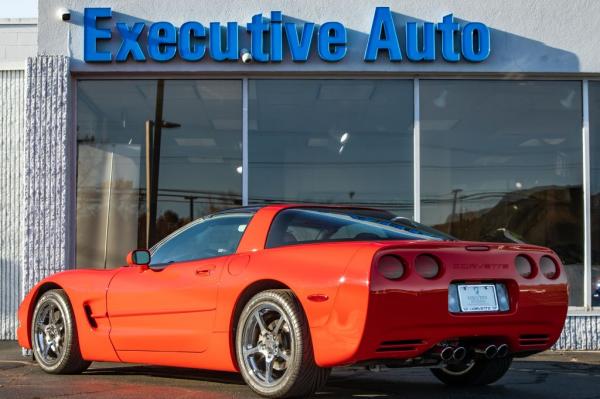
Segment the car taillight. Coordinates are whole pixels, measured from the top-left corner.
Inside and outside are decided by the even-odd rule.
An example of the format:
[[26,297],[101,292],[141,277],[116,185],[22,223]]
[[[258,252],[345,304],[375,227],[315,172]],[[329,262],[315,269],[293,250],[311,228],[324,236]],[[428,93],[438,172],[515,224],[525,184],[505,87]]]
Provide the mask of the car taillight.
[[540,260],[540,271],[545,277],[549,279],[555,279],[558,275],[558,267],[555,261],[551,257],[547,256],[543,256]]
[[416,257],[415,262],[415,269],[418,274],[422,277],[428,279],[432,279],[439,275],[441,269],[439,263],[437,259],[430,255],[423,254]]
[[377,265],[377,269],[380,274],[384,277],[391,280],[399,280],[404,276],[406,271],[403,260],[397,256],[391,255],[383,255],[379,260]]
[[522,277],[526,278],[530,278],[534,277],[535,273],[533,262],[530,258],[523,255],[518,255],[515,259],[515,266],[517,271]]

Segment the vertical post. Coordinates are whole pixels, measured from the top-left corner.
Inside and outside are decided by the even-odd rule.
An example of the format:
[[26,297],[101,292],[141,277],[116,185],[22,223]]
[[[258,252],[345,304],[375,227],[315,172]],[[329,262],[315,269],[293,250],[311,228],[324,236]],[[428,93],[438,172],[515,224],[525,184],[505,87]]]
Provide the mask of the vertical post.
[[582,117],[583,121],[582,125],[583,173],[583,197],[584,241],[584,283],[583,291],[584,299],[583,303],[586,310],[591,310],[592,306],[592,274],[591,265],[592,261],[591,246],[591,196],[590,155],[589,109],[589,82],[586,78],[583,82],[582,92],[583,96],[582,111]]
[[416,222],[420,222],[421,218],[421,212],[420,171],[421,167],[420,154],[420,84],[419,79],[415,78],[413,84],[414,93],[413,97],[414,103],[413,110],[414,108],[413,137],[413,206],[414,211],[413,218]]
[[152,153],[153,139],[152,135],[153,127],[153,121],[147,120],[145,124],[145,149],[146,193],[145,202],[146,200],[146,248],[150,248],[151,245],[152,221],[155,220],[155,216],[151,215],[152,209],[151,202],[152,180]]
[[249,171],[248,164],[248,78],[244,78],[242,82],[242,206],[248,206],[248,175]]
[[[158,190],[160,163],[161,139],[163,123],[164,87],[164,80],[160,78],[157,82],[155,117],[152,130],[151,145],[149,149],[148,145],[146,150],[150,149],[150,158],[147,158],[147,172],[148,170],[148,162],[150,167],[149,169],[150,173],[147,177],[147,185],[146,189],[147,195],[147,235],[146,240],[148,249],[156,242],[156,228],[157,206]],[[147,136],[149,131],[147,127]]]
[[108,247],[109,236],[110,230],[110,216],[112,201],[112,184],[113,180],[114,158],[114,145],[113,150],[110,154],[110,166],[109,170],[108,193],[108,203],[105,224],[104,251],[104,269],[108,268],[107,267]]

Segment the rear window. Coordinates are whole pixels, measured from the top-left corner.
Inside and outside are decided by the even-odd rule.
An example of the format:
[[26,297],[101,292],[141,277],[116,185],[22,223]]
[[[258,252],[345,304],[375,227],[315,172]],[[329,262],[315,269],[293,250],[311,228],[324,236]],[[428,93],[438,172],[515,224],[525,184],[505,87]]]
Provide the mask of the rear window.
[[347,241],[413,240],[452,240],[453,238],[443,233],[403,218],[397,218],[387,212],[377,213],[367,213],[363,210],[307,208],[290,208],[282,211],[276,215],[270,229],[266,244],[267,248],[304,243]]

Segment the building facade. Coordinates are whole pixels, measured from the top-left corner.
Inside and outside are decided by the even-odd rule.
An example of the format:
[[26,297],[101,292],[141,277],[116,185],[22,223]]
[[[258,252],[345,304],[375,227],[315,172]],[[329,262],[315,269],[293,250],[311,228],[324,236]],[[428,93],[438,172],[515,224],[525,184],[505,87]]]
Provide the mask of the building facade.
[[433,226],[462,239],[540,244],[553,248],[564,262],[570,285],[570,311],[558,348],[600,350],[600,121],[600,55],[596,50],[600,29],[600,2],[578,0],[478,2],[474,1],[306,1],[216,2],[183,0],[138,2],[133,0],[40,0],[36,53],[12,73],[24,83],[21,92],[3,78],[2,130],[3,180],[2,248],[2,339],[14,338],[14,305],[25,291],[49,273],[77,267],[110,268],[119,266],[130,249],[148,246],[193,219],[226,207],[269,202],[310,202],[352,204],[380,207]]

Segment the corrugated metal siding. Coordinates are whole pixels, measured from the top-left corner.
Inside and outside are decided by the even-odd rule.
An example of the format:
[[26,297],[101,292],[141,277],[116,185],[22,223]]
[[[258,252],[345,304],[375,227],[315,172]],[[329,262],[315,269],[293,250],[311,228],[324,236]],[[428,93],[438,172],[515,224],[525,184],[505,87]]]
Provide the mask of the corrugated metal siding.
[[21,254],[22,234],[23,159],[24,139],[24,110],[25,76],[24,71],[0,71],[0,339],[14,339],[16,327],[16,313],[20,298],[22,258]]
[[74,207],[71,199],[72,193],[72,178],[75,172],[70,169],[74,158],[71,154],[73,144],[69,141],[69,58],[62,56],[44,56],[27,59],[25,164],[24,184],[24,219],[23,292],[27,292],[40,280],[49,275],[67,269],[72,263],[71,244],[74,237],[71,217]]

